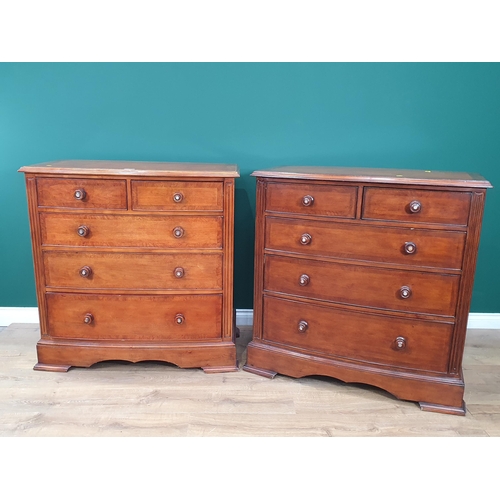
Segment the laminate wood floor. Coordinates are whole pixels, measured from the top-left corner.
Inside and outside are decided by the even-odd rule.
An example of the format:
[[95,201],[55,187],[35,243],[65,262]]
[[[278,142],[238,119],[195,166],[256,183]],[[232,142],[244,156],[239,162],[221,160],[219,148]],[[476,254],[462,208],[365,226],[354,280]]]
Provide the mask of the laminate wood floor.
[[[365,436],[485,436],[500,436],[500,330],[472,330],[468,332],[464,361],[467,413],[465,417],[422,412],[416,403],[398,400],[381,389],[355,384],[348,384],[325,377],[310,377],[295,379],[279,375],[271,380],[242,371],[223,374],[205,374],[201,369],[180,369],[167,363],[153,362],[130,363],[117,361],[99,363],[88,369],[73,368],[67,373],[40,372],[32,370],[36,360],[35,345],[39,337],[38,325],[33,324],[13,324],[0,332],[0,436],[234,436]],[[247,346],[252,334],[250,327],[242,327],[238,345],[238,359],[244,364]]]

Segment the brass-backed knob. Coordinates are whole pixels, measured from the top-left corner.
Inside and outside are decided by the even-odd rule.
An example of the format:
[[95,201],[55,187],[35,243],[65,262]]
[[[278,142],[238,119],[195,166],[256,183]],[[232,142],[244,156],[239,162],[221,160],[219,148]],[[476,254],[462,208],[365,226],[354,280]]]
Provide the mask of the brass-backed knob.
[[184,234],[184,230],[183,228],[178,226],[173,229],[173,233],[174,237],[179,238],[181,238]]
[[300,333],[304,333],[308,328],[309,325],[308,325],[307,321],[301,320],[298,325],[298,330]]
[[405,242],[404,247],[404,252],[407,254],[412,254],[416,253],[417,249],[417,247],[415,243],[411,242]]
[[94,320],[94,318],[92,314],[90,313],[85,314],[85,315],[83,320],[85,324],[90,325]]
[[401,350],[405,349],[406,348],[406,344],[407,342],[405,338],[401,336],[398,336],[395,340],[395,345],[396,349]]
[[313,196],[309,195],[305,195],[302,199],[302,204],[307,207],[312,205],[314,203],[314,199]]
[[85,237],[89,234],[90,230],[87,226],[83,225],[82,225],[77,228],[77,234],[82,237]]
[[409,205],[409,209],[411,213],[418,213],[420,212],[422,207],[421,202],[417,200],[413,200]]
[[174,269],[174,276],[177,278],[182,278],[184,275],[184,269],[182,267],[178,267]]
[[182,315],[184,314],[177,313],[174,319],[176,324],[180,325],[180,324],[184,323],[185,319],[186,318]]
[[400,297],[403,299],[407,299],[411,297],[412,293],[411,288],[408,286],[402,286],[399,291]]
[[305,233],[301,236],[300,240],[300,243],[304,245],[306,245],[310,244],[312,240],[312,236],[310,234],[306,233]]
[[88,278],[90,277],[92,273],[92,269],[88,266],[83,266],[79,271],[80,276],[84,278]]
[[183,194],[181,193],[175,193],[173,196],[173,201],[177,203],[178,203],[182,202],[183,198]]
[[310,281],[310,277],[306,274],[302,274],[299,279],[299,285],[302,286],[306,286],[308,285]]
[[86,196],[86,191],[82,188],[78,188],[80,189],[76,189],[74,193],[74,198],[78,200],[84,200]]

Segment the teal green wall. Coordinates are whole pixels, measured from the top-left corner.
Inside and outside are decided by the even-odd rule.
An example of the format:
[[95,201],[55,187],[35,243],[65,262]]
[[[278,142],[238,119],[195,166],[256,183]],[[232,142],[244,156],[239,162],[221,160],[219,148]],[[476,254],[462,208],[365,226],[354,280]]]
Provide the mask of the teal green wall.
[[36,306],[28,220],[23,175],[16,170],[23,165],[60,159],[103,159],[219,162],[238,163],[242,176],[236,183],[235,303],[237,308],[252,308],[253,241],[255,206],[255,179],[248,176],[253,170],[286,164],[332,165],[477,171],[497,187],[488,192],[472,306],[474,312],[500,312],[499,224],[500,208],[500,64],[337,64],[292,63],[234,64],[69,64],[0,64],[0,264],[0,306]]

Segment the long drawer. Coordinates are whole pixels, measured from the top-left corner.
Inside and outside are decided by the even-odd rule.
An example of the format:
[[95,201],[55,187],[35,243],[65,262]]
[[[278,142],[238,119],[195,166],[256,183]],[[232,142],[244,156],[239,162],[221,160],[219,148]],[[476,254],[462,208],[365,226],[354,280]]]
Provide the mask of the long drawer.
[[394,310],[451,316],[455,313],[460,277],[456,275],[447,275],[414,271],[383,269],[365,266],[333,263],[287,257],[266,255],[265,259],[266,271],[264,282],[264,290],[355,305]]
[[142,215],[138,216],[124,215],[106,215],[51,213],[39,213],[43,245],[91,246],[116,247],[153,247],[177,249],[218,249],[222,248],[223,234],[223,216],[170,216]]
[[222,295],[105,295],[46,293],[48,315],[48,334],[55,338],[98,340],[176,341],[217,340],[221,338],[221,325]]
[[264,296],[264,339],[270,341],[292,347],[302,348],[336,357],[351,359],[396,367],[443,373],[447,371],[453,325],[443,323],[387,317],[372,314],[347,311]]
[[461,269],[466,233],[459,231],[447,231],[404,228],[395,228],[362,224],[351,224],[317,221],[310,221],[272,217],[266,217],[265,248],[309,255],[333,257],[369,261],[453,269]]
[[169,254],[102,252],[83,251],[48,251],[43,254],[46,287],[67,287],[83,289],[100,289],[173,290],[183,290],[222,289],[222,276],[223,258],[222,254],[175,253]]

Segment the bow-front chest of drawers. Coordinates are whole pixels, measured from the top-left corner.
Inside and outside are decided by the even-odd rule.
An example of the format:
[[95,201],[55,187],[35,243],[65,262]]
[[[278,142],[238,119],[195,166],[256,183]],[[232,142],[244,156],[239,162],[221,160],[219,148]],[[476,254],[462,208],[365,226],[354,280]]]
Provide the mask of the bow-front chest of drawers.
[[237,370],[233,328],[233,286],[234,178],[239,176],[236,165],[145,162],[92,161],[61,161],[23,167],[26,181],[40,321],[41,338],[37,344],[38,362],[34,369],[66,371],[72,366],[87,367],[102,360],[153,360],[170,362],[182,367],[200,367],[207,371],[232,371]]
[[294,377],[326,375],[350,382],[370,384],[384,389],[401,399],[417,401],[424,410],[464,414],[462,361],[486,188],[492,186],[481,176],[459,173],[401,170],[322,167],[284,167],[252,173],[257,177],[257,199],[254,312],[254,335],[249,347],[245,370],[270,377],[278,373]]

